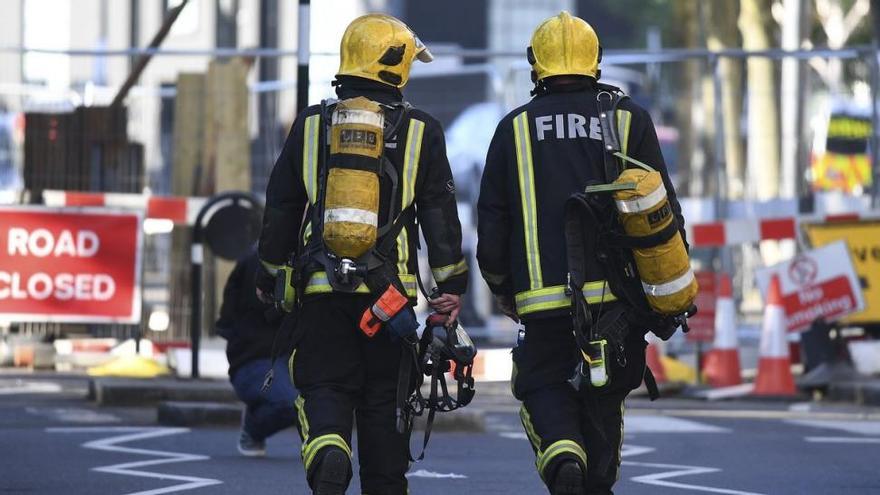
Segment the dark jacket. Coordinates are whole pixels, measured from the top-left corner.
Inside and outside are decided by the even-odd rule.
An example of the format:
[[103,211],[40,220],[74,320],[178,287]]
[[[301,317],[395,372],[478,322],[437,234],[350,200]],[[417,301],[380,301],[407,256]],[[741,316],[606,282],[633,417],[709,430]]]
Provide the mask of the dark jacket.
[[[518,308],[525,319],[568,312],[568,304],[559,299],[568,272],[565,246],[563,209],[566,199],[592,181],[605,181],[603,151],[596,99],[599,89],[591,83],[553,88],[510,113],[499,123],[488,151],[478,204],[478,260],[482,274],[495,295],[517,296]],[[662,174],[670,202],[684,239],[684,225],[680,207],[666,169],[654,127],[648,112],[626,97],[619,105],[622,134],[626,134],[625,154],[647,163]],[[535,305],[536,311],[522,311],[522,294],[533,294],[536,301],[550,301],[556,296],[558,304]],[[527,237],[527,225],[535,225],[535,235]],[[529,266],[527,252],[540,261]],[[531,190],[534,194],[534,209],[529,199]],[[530,156],[532,174],[528,173]]]
[[272,305],[263,303],[258,299],[256,293],[255,278],[260,268],[260,261],[255,251],[238,261],[226,282],[219,318],[216,323],[217,333],[227,341],[226,352],[230,367],[229,373],[232,377],[241,365],[254,360],[271,358],[273,341],[276,330],[281,322],[281,314],[276,311]]
[[[443,131],[438,121],[423,111],[413,108],[406,113],[396,133],[385,137],[385,153],[398,172],[398,188],[395,197],[391,197],[392,183],[384,174],[380,183],[379,223],[388,218],[389,208],[394,216],[401,211],[404,180],[413,181],[404,177],[405,158],[417,156],[413,194],[418,220],[425,238],[429,262],[440,291],[459,295],[465,292],[468,278],[467,267],[461,252],[461,230],[455,198],[455,187],[447,157]],[[304,139],[308,118],[321,114],[321,106],[315,105],[309,107],[297,117],[271,175],[266,194],[266,206],[259,248],[260,258],[270,270],[288,261],[301,239],[300,234],[304,218],[310,224],[312,205],[308,189],[320,188],[320,178],[307,186],[306,180],[311,172],[304,148]],[[340,99],[364,96],[379,103],[390,104],[402,102],[402,94],[391,86],[356,78],[342,78],[342,84],[336,89]],[[405,273],[409,275],[407,286],[411,297],[415,297],[415,275],[417,267],[417,233],[411,224],[407,229],[407,246],[392,248],[388,262],[397,266],[400,254],[406,256]],[[325,118],[320,118],[319,150],[326,146]],[[386,113],[386,120],[395,121],[401,110]],[[320,159],[323,154],[318,152],[317,178],[325,166]],[[320,239],[318,233],[304,232],[313,241]],[[412,150],[410,156],[405,154],[408,149]]]

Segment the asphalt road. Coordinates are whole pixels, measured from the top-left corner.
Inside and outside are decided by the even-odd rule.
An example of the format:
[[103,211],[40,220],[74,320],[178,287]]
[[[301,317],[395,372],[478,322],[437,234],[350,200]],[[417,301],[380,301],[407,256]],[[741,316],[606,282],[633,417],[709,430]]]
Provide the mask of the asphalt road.
[[[241,459],[234,449],[238,431],[230,429],[184,429],[156,427],[152,411],[136,409],[99,409],[82,399],[81,383],[15,382],[0,380],[0,493],[33,494],[137,494],[186,493],[199,494],[277,493],[308,494],[299,457],[299,442],[294,432],[285,432],[269,440],[269,457],[262,459]],[[880,493],[880,480],[877,476],[877,454],[880,450],[880,416],[875,411],[853,409],[813,412],[785,404],[760,404],[756,407],[694,409],[702,404],[668,401],[663,411],[635,400],[627,413],[623,471],[616,492],[626,494],[716,493],[745,494]],[[532,454],[514,413],[501,408],[488,416],[486,434],[434,433],[427,459],[411,469],[411,493],[536,494],[545,493],[533,468]],[[355,482],[348,493],[359,493]]]

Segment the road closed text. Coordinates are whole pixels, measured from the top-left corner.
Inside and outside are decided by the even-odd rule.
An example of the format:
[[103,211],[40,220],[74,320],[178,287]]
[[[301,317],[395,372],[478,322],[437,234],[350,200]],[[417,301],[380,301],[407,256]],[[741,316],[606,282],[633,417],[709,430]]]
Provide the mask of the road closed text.
[[[60,273],[52,275],[42,272],[33,273],[29,276],[23,276],[20,272],[0,270],[0,299],[29,299],[42,300],[53,298],[63,301],[73,300],[84,301],[106,301],[112,298],[116,289],[114,279],[105,273]],[[63,230],[56,236],[48,230],[42,228],[31,231],[16,227],[8,229],[6,252],[11,257],[21,256],[48,257],[93,258],[100,248],[100,241],[96,233],[90,230]]]
[[134,322],[141,316],[138,290],[140,223],[137,215],[116,213],[4,208],[0,210],[0,317],[18,321]]

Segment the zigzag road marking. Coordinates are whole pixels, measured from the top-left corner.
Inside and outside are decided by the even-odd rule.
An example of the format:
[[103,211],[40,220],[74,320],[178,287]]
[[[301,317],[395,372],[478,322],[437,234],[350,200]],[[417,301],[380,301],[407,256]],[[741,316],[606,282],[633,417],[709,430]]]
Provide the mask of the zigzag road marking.
[[[661,472],[629,478],[632,481],[648,485],[712,493],[736,495],[763,495],[758,493],[714,487],[667,481],[667,479],[683,476],[721,472],[720,468],[659,463],[650,463],[630,461],[622,461],[621,465],[628,466],[665,470]],[[656,448],[643,446],[625,445],[620,456],[626,458],[654,452]]]
[[214,485],[223,484],[221,480],[168,474],[140,470],[145,467],[184,462],[210,460],[208,456],[192,454],[126,447],[120,444],[190,432],[188,428],[134,427],[62,427],[58,428],[46,428],[48,433],[110,433],[115,435],[110,437],[83,443],[82,448],[118,453],[159,457],[155,459],[96,467],[91,470],[98,472],[155,479],[166,481],[177,481],[181,484],[163,488],[129,493],[125,495],[156,495],[180,492]]
[[628,461],[624,461],[621,465],[659,469],[663,469],[663,472],[639,476],[629,478],[634,482],[677,489],[712,493],[738,495],[763,495],[759,493],[683,483],[666,481],[668,479],[683,476],[720,472],[722,469],[708,467],[654,463],[647,463]]

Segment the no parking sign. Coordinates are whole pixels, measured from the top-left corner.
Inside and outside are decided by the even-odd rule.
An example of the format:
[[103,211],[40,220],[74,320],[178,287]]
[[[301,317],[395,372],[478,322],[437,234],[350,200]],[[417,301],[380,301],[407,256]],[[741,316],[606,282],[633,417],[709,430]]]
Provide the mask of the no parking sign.
[[814,320],[821,319],[832,322],[862,310],[864,306],[862,291],[845,242],[840,241],[798,255],[790,260],[757,271],[756,275],[759,286],[766,300],[771,275],[778,275],[786,317],[788,331],[801,331],[807,329]]
[[140,273],[141,222],[138,214],[113,212],[26,207],[0,207],[0,319],[10,321],[109,323],[138,323],[142,315],[139,285]]

